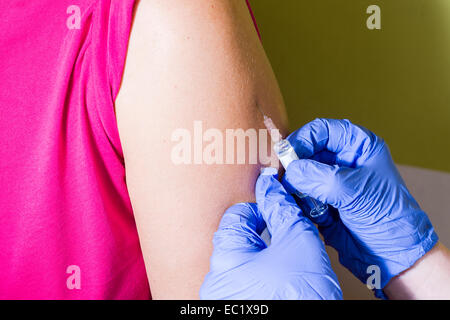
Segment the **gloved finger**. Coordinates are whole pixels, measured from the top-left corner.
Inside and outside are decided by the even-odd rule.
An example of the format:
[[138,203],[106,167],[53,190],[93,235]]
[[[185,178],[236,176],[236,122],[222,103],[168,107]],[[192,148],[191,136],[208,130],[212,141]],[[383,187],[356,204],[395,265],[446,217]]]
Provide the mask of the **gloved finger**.
[[258,212],[257,205],[253,203],[239,203],[229,208],[222,217],[218,230],[214,235],[213,241],[214,245],[214,250],[219,251],[230,251],[235,250],[249,252],[258,251],[265,248],[265,244],[260,235],[266,226],[263,218]]
[[322,119],[316,119],[293,133],[287,138],[294,148],[300,158],[311,158],[316,154],[325,151],[335,153],[336,157],[328,157],[328,159],[315,159],[329,164],[336,164],[349,167],[357,167],[384,145],[384,141],[373,133],[365,128],[353,124],[348,120]]
[[333,217],[333,222],[329,224],[325,225],[318,225],[319,232],[324,236],[325,244],[334,248],[338,251],[338,248],[342,243],[341,239],[346,239],[347,233],[348,235],[348,230],[343,223],[339,216],[339,213],[337,209],[333,207],[329,207],[329,212]]
[[336,163],[336,154],[331,152],[327,150],[323,150],[316,153],[311,157],[309,159],[317,161],[323,163],[331,165],[335,165]]
[[330,205],[336,208],[340,209],[350,203],[354,198],[355,194],[352,184],[351,178],[356,169],[341,167],[336,165],[332,166],[312,160],[296,160],[291,163],[287,169],[283,181],[287,189],[294,189],[313,198]]
[[257,181],[255,191],[258,209],[265,221],[271,235],[274,236],[279,231],[298,221],[301,217],[301,212],[294,199],[285,189],[277,179],[277,170],[273,168],[265,168],[262,172]]
[[223,216],[218,229],[214,235],[213,240],[214,249],[210,261],[210,265],[211,271],[218,272],[225,272],[233,269],[252,259],[254,255],[267,247],[265,243],[260,236],[261,232],[265,229],[266,225],[262,217],[258,212],[256,204],[252,203],[241,203],[233,206],[228,209]]

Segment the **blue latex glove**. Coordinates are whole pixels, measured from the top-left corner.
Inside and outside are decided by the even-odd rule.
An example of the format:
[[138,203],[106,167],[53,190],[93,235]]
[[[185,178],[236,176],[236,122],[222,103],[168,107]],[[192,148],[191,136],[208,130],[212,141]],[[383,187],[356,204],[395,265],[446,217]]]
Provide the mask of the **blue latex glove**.
[[288,139],[300,157],[308,159],[291,162],[282,183],[289,190],[293,188],[338,209],[339,213],[334,209],[330,209],[335,216],[330,225],[319,227],[327,243],[338,251],[340,262],[362,281],[366,282],[371,273],[366,269],[372,265],[379,266],[381,273],[381,289],[385,286],[392,278],[410,267],[436,244],[438,238],[428,218],[408,191],[392,160],[388,147],[383,140],[364,128],[354,125],[349,120],[337,120],[317,119],[292,134]]
[[[257,204],[245,203],[235,205],[227,210],[213,239],[214,249],[210,265],[210,269],[200,290],[200,298],[205,299],[248,299],[252,300],[263,299],[341,299],[342,295],[337,279],[332,269],[322,241],[315,226],[302,215],[293,198],[286,192],[281,184],[276,178],[277,171],[272,168],[266,168],[258,179],[256,186],[256,194]],[[267,225],[272,236],[271,244],[267,247],[260,235]]]

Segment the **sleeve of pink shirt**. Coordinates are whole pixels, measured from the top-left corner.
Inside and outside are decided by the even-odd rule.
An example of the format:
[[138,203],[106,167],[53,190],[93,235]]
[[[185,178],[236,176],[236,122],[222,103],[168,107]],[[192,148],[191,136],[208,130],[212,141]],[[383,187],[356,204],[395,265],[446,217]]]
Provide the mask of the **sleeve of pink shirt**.
[[135,0],[122,1],[113,1],[110,6],[108,29],[107,50],[108,76],[111,87],[112,98],[114,101],[119,91],[126,59],[127,50],[133,15],[134,4]]
[[[125,177],[125,167],[114,108],[114,102],[120,89],[126,57],[135,4],[134,0],[48,0],[0,1],[0,175],[0,224],[4,229],[0,234],[0,299],[147,299],[151,297]],[[71,274],[73,270],[80,270],[80,287],[76,285]],[[79,27],[75,22],[78,10],[81,16]]]
[[0,152],[0,224],[5,228],[0,234],[0,299],[147,299],[151,296],[125,179],[125,171],[114,109],[114,101],[119,90],[124,67],[135,0],[39,0],[35,1],[0,1],[0,139],[1,143]]
[[[111,1],[100,0],[96,10],[99,12],[93,16],[98,19],[97,23],[93,23],[92,37],[95,41],[93,42],[95,55],[96,54],[94,67],[98,73],[97,84],[99,87],[104,89],[105,84],[109,85],[109,91],[103,90],[103,93],[107,92],[111,95],[107,98],[111,100],[113,107],[99,110],[99,114],[106,131],[118,153],[122,156],[122,150],[117,130],[117,126],[114,108],[114,103],[119,91],[122,79],[126,58],[129,39],[134,11],[135,0],[109,0]],[[105,107],[105,104],[99,103],[99,107]]]

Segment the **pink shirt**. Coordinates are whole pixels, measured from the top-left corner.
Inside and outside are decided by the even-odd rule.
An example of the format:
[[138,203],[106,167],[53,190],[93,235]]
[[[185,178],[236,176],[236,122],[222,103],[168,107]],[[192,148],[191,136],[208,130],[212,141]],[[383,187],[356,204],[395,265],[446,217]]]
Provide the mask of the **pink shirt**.
[[119,89],[125,61],[134,4],[134,0],[0,0],[0,227],[0,299],[149,299],[150,293],[131,205],[125,181],[124,159],[115,118],[114,102]]
[[114,111],[114,103],[121,81],[132,18],[134,0],[47,0],[11,1],[1,0],[0,5],[0,191],[0,299],[149,299],[150,293],[134,219],[125,181],[124,161]]

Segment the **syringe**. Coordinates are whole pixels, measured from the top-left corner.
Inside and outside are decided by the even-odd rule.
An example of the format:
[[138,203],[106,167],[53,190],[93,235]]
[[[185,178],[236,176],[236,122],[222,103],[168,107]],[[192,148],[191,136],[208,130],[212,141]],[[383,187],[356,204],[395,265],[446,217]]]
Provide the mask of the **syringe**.
[[[274,143],[273,149],[284,168],[287,169],[290,163],[300,159],[290,143],[287,139],[282,139],[281,135],[272,120],[272,119],[263,114],[264,119],[264,123]],[[314,222],[321,225],[327,223],[329,219],[328,211],[328,205],[327,205],[304,194],[297,191],[294,194],[294,198],[304,214]]]

